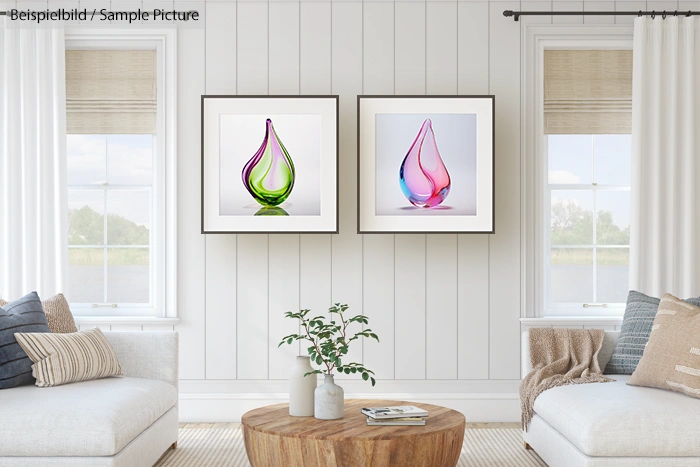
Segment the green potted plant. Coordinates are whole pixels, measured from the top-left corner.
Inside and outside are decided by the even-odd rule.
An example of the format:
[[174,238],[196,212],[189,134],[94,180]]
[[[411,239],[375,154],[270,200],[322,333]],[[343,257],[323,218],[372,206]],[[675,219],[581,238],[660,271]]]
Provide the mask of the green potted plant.
[[373,372],[360,363],[343,361],[348,352],[351,343],[361,338],[371,338],[379,342],[378,336],[368,328],[361,328],[356,332],[351,332],[349,326],[354,327],[368,325],[369,319],[363,315],[359,315],[346,319],[344,314],[349,308],[347,304],[335,303],[329,310],[329,316],[322,315],[309,318],[309,309],[301,310],[296,313],[289,312],[285,313],[285,317],[298,320],[302,330],[300,334],[291,334],[283,338],[278,347],[284,344],[291,344],[298,340],[308,341],[311,345],[306,349],[311,361],[322,367],[321,369],[313,369],[303,374],[304,378],[318,374],[324,374],[324,383],[315,389],[314,396],[314,417],[321,419],[338,419],[343,417],[344,407],[344,392],[342,388],[334,383],[334,370],[339,373],[350,374],[359,374],[363,380],[371,382],[373,387],[376,383]]

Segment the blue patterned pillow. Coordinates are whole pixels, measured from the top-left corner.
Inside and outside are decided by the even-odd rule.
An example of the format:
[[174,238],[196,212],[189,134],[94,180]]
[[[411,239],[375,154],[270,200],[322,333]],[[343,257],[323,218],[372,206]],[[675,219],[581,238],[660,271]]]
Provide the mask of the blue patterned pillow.
[[[618,374],[631,375],[636,368],[642,356],[650,335],[652,327],[660,302],[659,298],[651,297],[639,292],[631,290],[629,293],[620,334],[611,358],[606,367],[604,373],[609,374]],[[700,297],[687,299],[684,301],[700,307]]]
[[30,384],[34,384],[35,380],[32,375],[32,367],[33,363],[18,343],[14,334],[18,332],[50,332],[40,299],[35,291],[17,300],[6,304],[0,308],[0,390]]

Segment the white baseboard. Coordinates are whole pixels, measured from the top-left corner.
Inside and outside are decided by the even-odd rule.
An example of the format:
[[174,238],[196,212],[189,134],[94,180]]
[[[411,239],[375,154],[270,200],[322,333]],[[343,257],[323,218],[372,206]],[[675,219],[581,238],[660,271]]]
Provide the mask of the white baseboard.
[[[345,399],[379,399],[413,401],[445,406],[462,412],[469,422],[518,422],[520,418],[520,406],[518,393],[473,393],[469,394],[449,393],[418,394],[398,393],[372,393],[347,393]],[[179,413],[181,422],[238,422],[243,414],[250,410],[267,405],[284,403],[288,401],[288,393],[248,393],[244,394],[224,393],[186,393],[180,395]]]

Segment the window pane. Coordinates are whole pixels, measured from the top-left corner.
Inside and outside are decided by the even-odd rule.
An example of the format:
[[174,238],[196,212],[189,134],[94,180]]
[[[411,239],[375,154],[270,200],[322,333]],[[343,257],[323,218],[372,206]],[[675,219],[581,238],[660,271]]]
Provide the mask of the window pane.
[[627,298],[629,287],[629,248],[605,248],[596,250],[596,275],[597,296],[596,301],[600,303],[625,303]]
[[591,135],[548,135],[548,156],[549,184],[588,184],[592,183],[592,143],[593,139]]
[[69,251],[69,285],[68,283],[69,296],[71,303],[104,303],[104,249],[100,248],[71,248]]
[[593,191],[553,190],[551,196],[551,245],[593,245]]
[[108,282],[107,303],[149,303],[150,280],[149,253],[149,248],[121,248],[117,249],[108,249],[107,278]]
[[103,190],[68,190],[68,245],[104,245],[104,198],[105,194]]
[[153,135],[108,135],[108,172],[109,184],[152,185],[153,152],[152,148],[153,140]]
[[106,139],[105,135],[79,135],[71,134],[67,136],[67,181],[68,185],[76,185],[103,184],[106,180]]
[[585,248],[570,249],[562,248],[553,248],[551,252],[551,284],[550,295],[552,303],[591,303],[593,299],[593,249]]
[[631,135],[594,135],[595,161],[595,176],[594,181],[600,185],[618,185],[629,186],[631,183]]
[[107,240],[109,245],[149,245],[149,235],[151,212],[150,191],[123,191],[109,191],[107,195],[107,210],[108,214],[107,225]]
[[630,213],[630,191],[597,191],[596,196],[597,215],[596,230],[597,244],[606,245],[629,245]]

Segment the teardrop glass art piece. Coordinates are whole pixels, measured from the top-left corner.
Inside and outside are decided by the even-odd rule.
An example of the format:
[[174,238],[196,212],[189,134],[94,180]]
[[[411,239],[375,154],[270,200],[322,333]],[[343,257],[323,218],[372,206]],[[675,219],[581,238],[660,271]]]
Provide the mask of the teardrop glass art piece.
[[293,189],[295,178],[295,171],[293,162],[286,149],[280,140],[273,126],[271,119],[267,119],[264,139],[261,146],[251,159],[246,163],[242,171],[242,178],[244,185],[253,198],[260,204],[264,206],[275,206],[284,202],[288,197]]
[[440,156],[432,127],[431,119],[426,119],[423,123],[419,132],[404,159],[401,165],[399,173],[400,185],[404,194],[411,204],[418,207],[432,208],[442,203],[449,194],[451,183],[449,174]]

